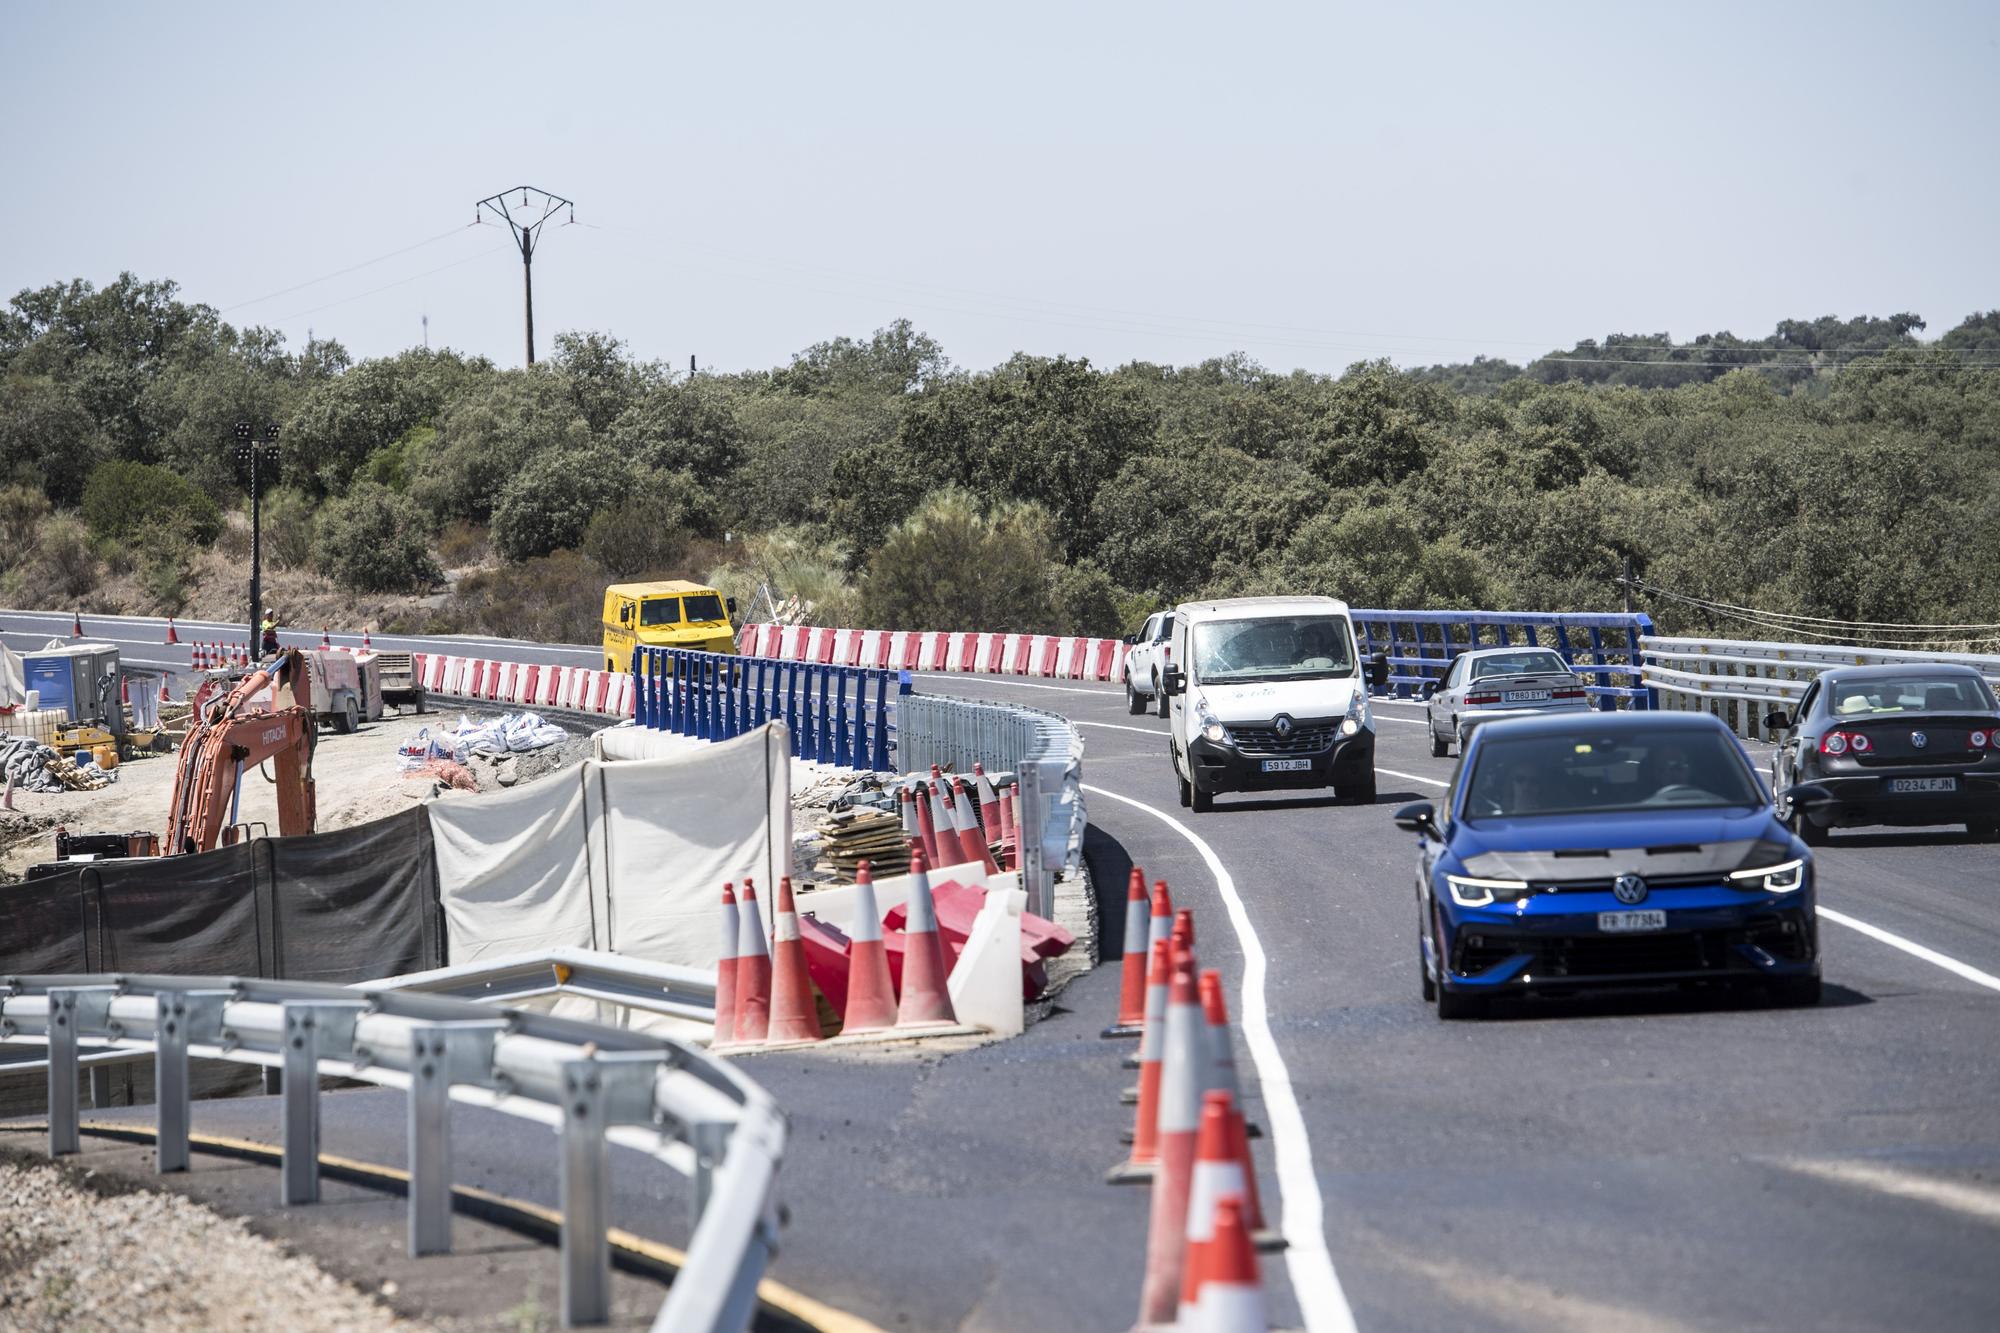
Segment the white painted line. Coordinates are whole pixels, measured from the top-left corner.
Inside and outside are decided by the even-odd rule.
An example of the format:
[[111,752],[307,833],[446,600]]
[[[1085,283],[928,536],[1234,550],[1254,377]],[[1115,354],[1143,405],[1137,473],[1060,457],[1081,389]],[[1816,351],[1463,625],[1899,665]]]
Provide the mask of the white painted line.
[[1405,772],[1378,767],[1375,772],[1427,784],[1442,788],[1449,787],[1449,782]]
[[1375,715],[1376,722],[1385,721],[1408,725],[1429,726],[1428,720],[1420,718],[1409,718],[1385,714],[1378,711]]
[[1115,692],[1109,687],[1101,689],[1088,689],[1040,684],[999,674],[977,673],[947,673],[911,672],[913,678],[943,680],[958,682],[1003,684],[1030,689],[1088,695],[1100,698],[1112,698],[1122,694],[1122,686]]
[[1817,908],[1818,916],[1849,928],[1989,989],[2000,991],[2000,978],[1886,930],[1822,905]]
[[1782,1169],[1845,1185],[1867,1189],[1897,1197],[1931,1204],[1994,1225],[2000,1225],[2000,1192],[1862,1161],[1819,1161],[1804,1159],[1777,1159],[1772,1163]]
[[1164,738],[1168,735],[1167,731],[1116,724],[1110,724],[1098,722],[1084,721],[1073,719],[1068,719],[1071,725],[1111,729]]
[[1287,1241],[1286,1265],[1308,1333],[1354,1333],[1355,1318],[1334,1268],[1324,1234],[1324,1209],[1305,1123],[1284,1061],[1271,1030],[1264,988],[1268,960],[1232,878],[1211,846],[1179,820],[1157,808],[1107,789],[1085,785],[1082,790],[1130,805],[1163,821],[1195,847],[1214,877],[1242,949],[1244,964],[1241,1011],[1244,1035],[1261,1085],[1270,1132],[1273,1140],[1282,1207],[1282,1231]]

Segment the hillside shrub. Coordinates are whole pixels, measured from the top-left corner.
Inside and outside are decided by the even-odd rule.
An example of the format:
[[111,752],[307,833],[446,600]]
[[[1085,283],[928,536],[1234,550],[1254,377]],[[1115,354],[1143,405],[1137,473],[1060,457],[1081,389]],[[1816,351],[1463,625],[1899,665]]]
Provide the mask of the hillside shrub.
[[42,524],[32,553],[19,572],[24,606],[58,606],[69,604],[93,591],[99,583],[99,564],[85,526],[74,518],[58,515]]
[[24,484],[0,488],[0,569],[10,568],[26,560],[32,553],[39,529],[51,512],[49,501],[37,490]]
[[281,568],[302,568],[310,563],[314,547],[315,515],[311,500],[302,490],[286,488],[271,493],[263,502],[263,546],[266,557]]
[[377,593],[426,591],[442,580],[442,573],[429,548],[430,534],[425,514],[416,503],[376,483],[358,483],[345,498],[331,501],[320,511],[315,525],[314,562],[319,571],[350,590]]
[[494,509],[490,534],[495,549],[508,561],[519,562],[578,545],[594,513],[620,500],[629,490],[632,476],[622,458],[607,449],[553,450],[533,458],[506,482]]
[[575,550],[561,550],[496,569],[475,571],[459,581],[446,613],[459,622],[463,631],[549,643],[599,644],[604,586],[613,580],[601,566]]
[[91,472],[83,490],[82,515],[92,535],[111,540],[126,540],[166,527],[175,527],[200,546],[212,544],[222,528],[222,513],[214,500],[172,469],[148,464],[121,460],[101,464]]

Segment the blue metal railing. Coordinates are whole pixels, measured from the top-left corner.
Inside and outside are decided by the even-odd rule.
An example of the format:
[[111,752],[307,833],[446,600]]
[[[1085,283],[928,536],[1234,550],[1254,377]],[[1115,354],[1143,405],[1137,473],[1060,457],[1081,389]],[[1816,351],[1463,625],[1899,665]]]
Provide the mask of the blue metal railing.
[[777,719],[787,724],[795,757],[842,766],[890,770],[893,700],[911,691],[907,672],[816,664],[644,646],[635,648],[632,662],[635,725],[714,741],[732,738]]
[[1658,707],[1656,694],[1642,684],[1639,638],[1655,632],[1650,618],[1643,614],[1393,610],[1350,608],[1364,657],[1385,651],[1391,668],[1390,683],[1399,698],[1417,695],[1426,681],[1442,680],[1454,656],[1477,647],[1537,646],[1554,649],[1577,673],[1594,677],[1598,683],[1586,686],[1601,709]]

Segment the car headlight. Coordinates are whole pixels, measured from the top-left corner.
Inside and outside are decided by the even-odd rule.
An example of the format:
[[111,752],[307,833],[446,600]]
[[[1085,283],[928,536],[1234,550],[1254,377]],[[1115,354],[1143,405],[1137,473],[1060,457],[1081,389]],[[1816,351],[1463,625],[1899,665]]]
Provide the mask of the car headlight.
[[1510,901],[1525,896],[1529,891],[1529,885],[1525,881],[1479,878],[1447,874],[1446,878],[1453,900],[1463,906],[1473,907],[1489,905],[1498,901]]
[[1229,738],[1227,728],[1215,717],[1205,710],[1200,713],[1201,733],[1203,738],[1213,743],[1223,743]]
[[1345,717],[1340,724],[1339,731],[1344,738],[1356,735],[1368,723],[1368,700],[1364,691],[1358,688],[1351,695]]
[[1729,874],[1727,878],[1731,883],[1745,889],[1760,889],[1765,892],[1777,894],[1793,892],[1801,888],[1805,880],[1805,859],[1796,859],[1778,864],[1744,869]]

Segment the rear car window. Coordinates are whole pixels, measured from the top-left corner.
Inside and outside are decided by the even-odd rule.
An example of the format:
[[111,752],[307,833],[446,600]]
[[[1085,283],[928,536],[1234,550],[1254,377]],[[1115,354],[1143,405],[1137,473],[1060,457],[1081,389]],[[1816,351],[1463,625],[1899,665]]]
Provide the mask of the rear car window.
[[1908,675],[1835,684],[1829,704],[1835,715],[1846,717],[1912,711],[1991,711],[1995,706],[1993,698],[1983,681],[1967,677],[1913,673]]
[[1569,669],[1557,654],[1543,650],[1473,659],[1474,679],[1503,675],[1567,673]]

